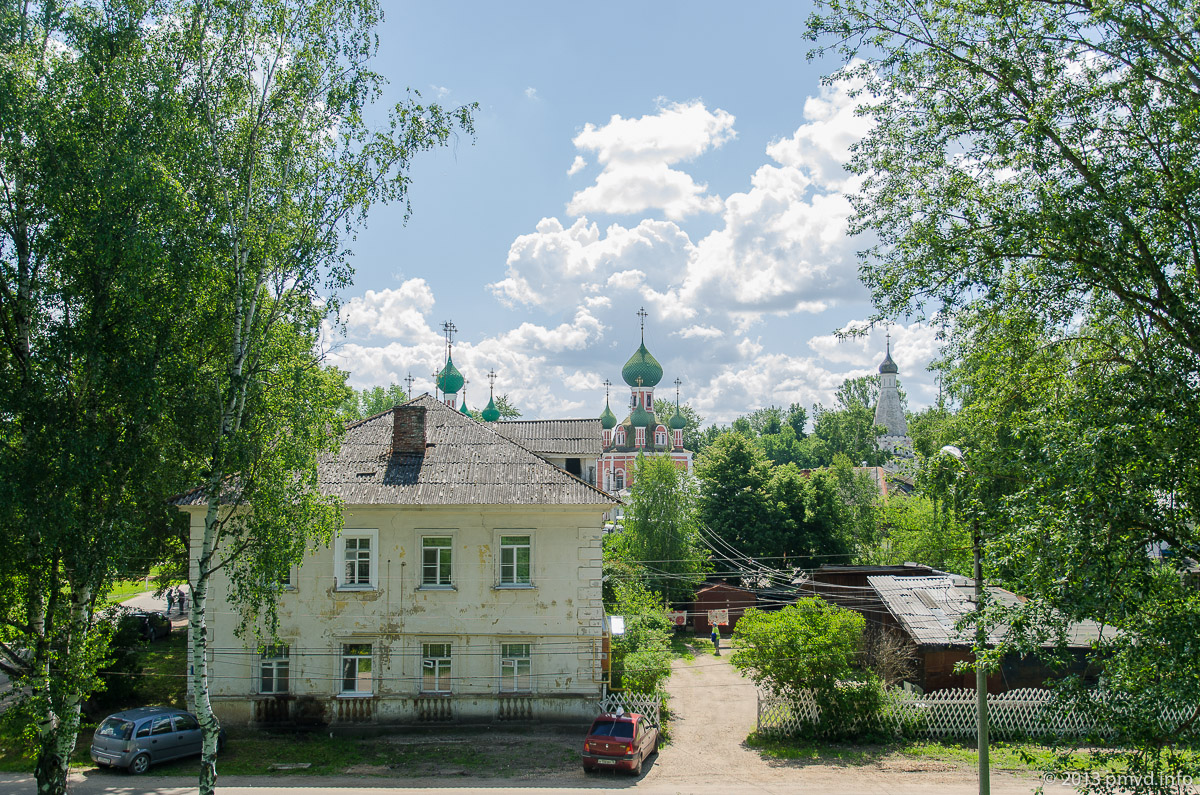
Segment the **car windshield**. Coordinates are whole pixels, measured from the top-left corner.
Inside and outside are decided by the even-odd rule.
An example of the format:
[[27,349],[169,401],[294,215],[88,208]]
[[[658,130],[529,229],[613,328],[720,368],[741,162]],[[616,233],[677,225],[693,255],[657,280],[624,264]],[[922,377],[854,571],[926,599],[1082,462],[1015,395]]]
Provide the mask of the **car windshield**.
[[96,732],[97,736],[126,740],[130,739],[131,737],[134,724],[130,721],[120,719],[113,717],[109,717],[99,726]]
[[613,721],[598,721],[594,724],[590,734],[594,736],[605,736],[623,739],[632,739],[634,732],[634,727],[632,722],[626,721]]

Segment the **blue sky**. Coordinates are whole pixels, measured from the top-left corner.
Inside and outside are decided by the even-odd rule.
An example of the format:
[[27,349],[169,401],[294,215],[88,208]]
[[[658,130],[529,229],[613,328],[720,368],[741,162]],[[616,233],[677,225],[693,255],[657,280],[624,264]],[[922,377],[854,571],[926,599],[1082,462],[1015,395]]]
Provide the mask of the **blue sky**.
[[[682,379],[681,396],[710,421],[725,422],[764,405],[827,403],[843,379],[873,372],[882,358],[884,329],[858,341],[838,342],[832,332],[871,314],[855,254],[866,242],[847,237],[847,199],[857,184],[841,167],[849,145],[867,130],[843,87],[822,86],[821,77],[839,65],[831,60],[809,63],[803,33],[808,4],[612,3],[425,4],[387,3],[377,68],[391,83],[383,104],[395,103],[408,86],[447,106],[478,102],[477,137],[420,157],[412,171],[413,216],[404,226],[401,207],[377,207],[354,245],[355,285],[343,293],[342,327],[329,335],[331,361],[349,372],[354,387],[400,382],[411,371],[415,392],[432,391],[431,374],[443,361],[442,321],[457,325],[454,359],[469,381],[466,398],[473,408],[487,403],[487,371],[496,369],[497,385],[530,418],[598,416],[604,405],[604,379],[613,380],[615,407],[627,400],[619,370],[638,345],[638,307],[646,306],[646,345],[665,367],[659,395],[674,397],[673,379]],[[925,367],[936,350],[932,330],[903,323],[892,326],[893,353],[912,408],[932,403],[936,389]]]

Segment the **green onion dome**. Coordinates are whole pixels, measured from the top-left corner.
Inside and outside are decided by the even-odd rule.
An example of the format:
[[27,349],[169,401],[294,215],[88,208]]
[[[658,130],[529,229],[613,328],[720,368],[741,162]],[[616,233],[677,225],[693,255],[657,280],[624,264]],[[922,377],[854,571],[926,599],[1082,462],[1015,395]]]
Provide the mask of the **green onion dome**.
[[500,417],[500,413],[495,404],[493,398],[490,398],[487,407],[481,412],[482,419],[487,422],[496,422]]
[[437,386],[444,394],[455,394],[464,386],[465,381],[461,373],[453,364],[452,357],[448,356],[446,365],[437,377]]
[[687,423],[686,419],[681,414],[679,406],[677,405],[676,411],[669,421],[669,427],[673,430],[679,430],[684,429]]
[[466,404],[465,399],[459,410],[461,414],[467,416],[471,416]]
[[661,366],[649,352],[643,342],[638,349],[622,368],[622,378],[630,387],[653,387],[658,384],[664,374]]
[[636,427],[645,428],[652,422],[654,418],[653,414],[642,407],[639,403],[633,410],[630,416],[632,426]]
[[606,398],[606,406],[600,417],[603,429],[610,430],[617,424],[617,419],[611,410],[608,402]]

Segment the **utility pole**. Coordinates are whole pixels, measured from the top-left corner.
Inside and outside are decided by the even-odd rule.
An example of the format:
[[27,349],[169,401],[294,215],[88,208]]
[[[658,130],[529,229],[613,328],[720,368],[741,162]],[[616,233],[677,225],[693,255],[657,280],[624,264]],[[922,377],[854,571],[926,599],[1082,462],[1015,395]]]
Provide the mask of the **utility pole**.
[[[982,540],[978,516],[973,519],[974,594],[976,617],[975,659],[976,669],[978,771],[978,795],[990,795],[989,728],[987,697],[987,675],[981,657],[987,643],[987,634],[983,621],[983,613],[985,593],[982,571]],[[964,453],[957,447],[948,445],[941,448],[941,452],[955,458],[966,469]],[[956,477],[956,490],[960,479]]]
[[990,795],[989,734],[989,725],[987,695],[987,672],[981,660],[981,655],[986,646],[987,634],[983,621],[984,587],[982,572],[982,546],[978,517],[973,522],[974,572],[974,586],[976,609],[976,655],[977,725],[978,760],[979,774],[979,795]]

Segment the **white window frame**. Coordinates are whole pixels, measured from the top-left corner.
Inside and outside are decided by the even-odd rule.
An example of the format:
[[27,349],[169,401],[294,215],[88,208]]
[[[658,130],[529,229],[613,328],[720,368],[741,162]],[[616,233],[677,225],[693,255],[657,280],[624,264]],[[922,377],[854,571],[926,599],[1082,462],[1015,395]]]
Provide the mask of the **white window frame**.
[[[373,695],[375,682],[374,671],[374,647],[372,643],[346,641],[340,644],[339,666],[338,677],[340,697],[368,697]],[[370,687],[366,690],[359,689],[364,681],[363,662],[366,662],[365,683]],[[350,690],[346,689],[347,679],[353,679],[354,689]],[[353,669],[348,667],[348,663],[353,663]]]
[[[500,667],[499,692],[506,693],[533,693],[532,656],[532,650],[533,644],[529,642],[519,642],[513,643],[501,642],[500,647],[499,663]],[[513,653],[523,651],[523,654]]]
[[618,468],[613,471],[614,487],[616,491],[619,491],[625,487],[625,473],[623,469]]
[[624,446],[625,440],[626,435],[623,426],[618,426],[616,433],[616,442],[615,442],[617,446]]
[[[454,551],[456,536],[454,532],[446,530],[439,531],[431,530],[421,532],[419,539],[420,556],[419,583],[418,590],[453,590],[455,586],[455,556]],[[448,567],[449,571],[447,579],[443,582],[441,574],[441,554],[438,555],[436,582],[426,582],[426,541],[430,539],[442,539],[448,539],[448,545],[429,548],[433,549],[446,550],[449,555]]]
[[[430,641],[421,643],[421,666],[419,682],[420,693],[443,694],[452,692],[452,681],[453,663],[452,644],[448,641]],[[427,671],[432,671],[434,688],[430,689],[426,687]]]
[[[259,668],[257,682],[257,690],[260,694],[269,695],[289,694],[291,681],[290,670],[290,646],[286,644],[274,644],[262,650],[259,657]],[[264,683],[269,674],[271,686],[265,688]],[[279,684],[281,677],[284,683],[281,688]]]
[[[343,530],[339,535],[335,544],[335,582],[339,591],[356,591],[377,590],[379,586],[378,571],[380,554],[378,529],[363,529],[354,528]],[[369,583],[348,583],[346,575],[346,543],[348,539],[369,539]]]
[[[496,587],[503,589],[528,589],[534,587],[534,534],[532,530],[522,528],[518,529],[495,529],[496,569]],[[517,550],[523,548],[528,549],[528,576],[523,582],[518,576]],[[526,544],[515,543],[505,544],[506,539],[512,539],[526,538]],[[514,551],[511,560],[506,560],[506,553],[510,550]],[[506,570],[511,571],[511,577],[506,580]]]
[[655,431],[655,446],[666,446],[668,437],[666,430],[663,426],[658,426]]

